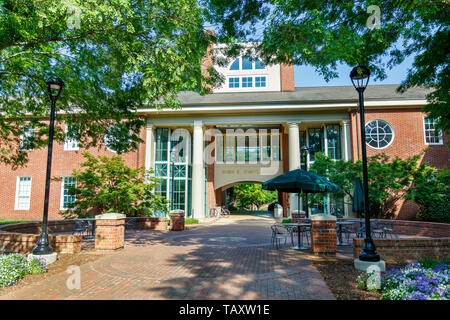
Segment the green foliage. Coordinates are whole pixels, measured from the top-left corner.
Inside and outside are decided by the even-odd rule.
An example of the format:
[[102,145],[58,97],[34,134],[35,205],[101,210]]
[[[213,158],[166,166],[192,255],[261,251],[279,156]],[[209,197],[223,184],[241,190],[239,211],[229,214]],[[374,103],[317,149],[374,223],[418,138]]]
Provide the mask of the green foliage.
[[19,280],[28,274],[38,274],[43,273],[47,271],[47,267],[45,264],[45,262],[34,258],[29,259],[18,253],[14,253],[7,255],[0,255],[0,287],[12,286]]
[[151,176],[151,172],[147,171],[143,168],[134,169],[125,165],[125,161],[121,156],[117,156],[110,158],[102,156],[96,157],[86,152],[82,154],[87,160],[81,164],[81,170],[74,169],[72,175],[76,180],[76,184],[72,186],[68,187],[68,195],[75,195],[76,199],[71,208],[61,213],[68,218],[84,216],[92,211],[97,213],[114,212],[126,214],[128,216],[139,216],[143,215],[150,216],[156,210],[168,211],[166,200],[162,197],[154,194],[153,190],[159,180]]
[[443,170],[439,172],[434,168],[426,167],[421,165],[419,173],[415,177],[413,186],[410,188],[406,198],[414,200],[418,204],[419,208],[418,219],[425,221],[429,221],[446,223],[450,223],[450,170]]
[[[397,208],[396,205],[398,201],[404,198],[418,200],[422,197],[427,197],[433,199],[440,197],[432,193],[431,189],[426,190],[422,187],[414,191],[414,188],[410,188],[413,181],[421,182],[420,186],[425,186],[429,181],[435,169],[424,164],[419,164],[420,155],[415,155],[403,160],[397,157],[392,159],[388,156],[384,154],[379,154],[368,158],[368,165],[369,199],[372,217],[383,218],[391,218]],[[311,166],[310,171],[325,177],[340,187],[339,192],[334,195],[338,197],[345,196],[352,200],[355,180],[358,176],[362,178],[362,161],[360,160],[355,162],[351,161],[347,162],[343,160],[333,161],[321,153],[315,153],[315,161]],[[310,205],[316,201],[320,200],[317,195],[309,195]]]
[[190,218],[188,218],[184,220],[185,222],[185,224],[197,224],[199,223],[198,219]]
[[276,191],[271,191],[263,190],[260,184],[240,184],[233,187],[236,198],[237,204],[237,208],[241,210],[244,209],[252,209],[255,205],[258,211],[263,204],[267,204],[276,200],[278,196]]
[[419,259],[418,262],[422,267],[428,269],[432,269],[440,265],[445,265],[450,266],[450,258],[442,260],[438,260],[429,258],[422,258],[424,259]]
[[65,135],[61,120],[80,129],[67,133],[68,137],[79,139],[81,147],[93,147],[102,145],[104,134],[114,125],[121,127],[115,133],[124,144],[119,149],[134,149],[141,141],[139,133],[145,122],[134,112],[141,106],[175,107],[179,105],[176,93],[186,90],[196,91],[202,94],[209,92],[208,85],[215,82],[219,76],[212,69],[208,77],[202,74],[201,61],[213,36],[204,32],[202,14],[195,0],[161,0],[147,1],[118,0],[108,1],[86,0],[0,0],[0,115],[0,161],[16,167],[25,165],[28,159],[28,153],[17,148],[22,126],[28,122],[38,129],[32,146],[36,149],[47,146],[48,125],[45,120],[49,113],[50,103],[44,81],[53,76],[60,77],[66,84],[56,105],[58,111],[55,138],[62,143]]
[[28,222],[31,220],[14,220],[4,219],[0,219],[0,225],[9,224],[20,223],[24,222]]
[[[408,57],[414,57],[413,66],[409,70],[398,91],[403,92],[408,88],[418,85],[433,88],[432,93],[427,96],[428,104],[424,109],[431,118],[439,120],[438,125],[448,131],[450,127],[449,94],[450,90],[449,43],[450,7],[446,1],[412,0],[364,0],[352,1],[306,0],[277,1],[269,0],[228,1],[215,0],[203,0],[202,2],[207,9],[207,19],[218,26],[216,32],[220,42],[236,43],[241,40],[259,42],[258,52],[265,62],[284,62],[297,65],[311,65],[327,80],[337,77],[336,67],[341,63],[352,67],[360,64],[368,66],[375,80],[386,79],[386,71],[402,63]],[[376,5],[380,10],[380,22],[377,28],[368,27],[376,17],[376,11],[368,10],[370,5]]]

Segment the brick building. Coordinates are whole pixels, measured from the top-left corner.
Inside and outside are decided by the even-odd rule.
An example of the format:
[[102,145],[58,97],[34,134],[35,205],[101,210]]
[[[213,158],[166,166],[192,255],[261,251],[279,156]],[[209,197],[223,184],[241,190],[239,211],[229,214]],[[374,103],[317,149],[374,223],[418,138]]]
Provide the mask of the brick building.
[[[137,151],[123,155],[127,164],[133,167],[143,166],[154,169],[155,175],[163,179],[156,191],[174,201],[176,208],[185,210],[187,216],[203,218],[209,209],[217,205],[227,205],[227,189],[239,183],[262,182],[282,173],[305,165],[300,154],[300,147],[307,144],[311,150],[307,157],[307,165],[314,161],[314,152],[321,151],[333,159],[357,160],[360,156],[359,142],[358,94],[352,86],[294,88],[294,66],[280,65],[265,66],[260,60],[241,56],[225,67],[214,66],[225,78],[224,84],[209,95],[201,96],[193,92],[183,92],[179,94],[182,108],[177,110],[145,107],[139,110],[139,114],[147,119],[147,127],[140,133],[144,142]],[[365,92],[367,147],[368,156],[383,152],[390,156],[408,157],[427,149],[422,160],[439,168],[448,168],[449,151],[446,146],[448,138],[436,129],[420,109],[426,104],[425,95],[429,92],[422,88],[412,88],[402,95],[395,91],[397,85],[369,85]],[[27,166],[14,171],[9,167],[0,164],[0,218],[41,220],[43,211],[46,159],[47,149],[29,151],[30,160]],[[54,146],[52,176],[66,178],[51,183],[49,212],[49,219],[60,219],[59,212],[74,199],[65,194],[67,184],[76,183],[70,176],[73,169],[78,168],[83,158],[75,140]],[[339,211],[346,216],[352,216],[351,207],[340,200],[327,196],[325,205],[318,209],[334,214]],[[297,206],[296,195],[279,194],[285,217]],[[412,202],[399,205],[399,218],[413,218],[416,209]],[[100,150],[87,150],[95,155],[112,156],[116,153],[105,146]],[[175,148],[177,152],[173,158],[171,152]],[[171,177],[173,164],[175,177]],[[172,179],[174,183],[174,191],[172,195]]]

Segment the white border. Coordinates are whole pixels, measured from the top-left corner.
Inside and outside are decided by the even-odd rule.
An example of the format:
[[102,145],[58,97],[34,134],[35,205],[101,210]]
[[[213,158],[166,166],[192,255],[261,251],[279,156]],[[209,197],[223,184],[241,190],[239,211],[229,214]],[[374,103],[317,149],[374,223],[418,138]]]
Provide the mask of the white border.
[[372,119],[365,123],[364,131],[366,127],[368,123],[369,123],[376,120],[380,120],[386,122],[390,127],[392,131],[392,140],[385,146],[381,148],[377,148],[370,145],[366,142],[365,142],[368,147],[369,145],[369,147],[377,150],[381,150],[386,148],[390,146],[393,142],[395,138],[395,133],[394,129],[392,125],[389,121],[383,119],[378,118]]
[[[75,178],[73,177],[69,176],[67,177],[63,177],[61,181],[61,185],[60,202],[60,210],[69,210],[69,208],[64,208],[64,191],[65,179],[68,178]],[[75,179],[75,188],[77,183]],[[76,200],[76,195],[75,198]]]
[[[443,145],[443,135],[441,130],[439,130],[440,132],[439,143],[428,143],[426,140],[426,132],[425,123],[425,119],[428,116],[422,115],[423,124],[423,128],[424,140],[425,145]],[[435,129],[435,131],[437,130],[439,129]]]
[[[79,145],[78,139],[76,142],[76,148],[73,148],[69,147],[69,142],[72,142],[72,140],[68,140],[66,136],[65,135],[64,144],[64,151],[78,151],[79,149],[78,145]],[[66,125],[65,128],[65,134],[67,134],[68,130],[68,125]]]
[[[24,211],[28,211],[30,209],[31,197],[32,178],[31,176],[17,176],[16,179],[16,190],[15,199],[14,210]],[[18,199],[19,185],[20,178],[27,178],[29,177],[30,179],[30,189],[28,206],[26,209],[17,207],[18,203]]]

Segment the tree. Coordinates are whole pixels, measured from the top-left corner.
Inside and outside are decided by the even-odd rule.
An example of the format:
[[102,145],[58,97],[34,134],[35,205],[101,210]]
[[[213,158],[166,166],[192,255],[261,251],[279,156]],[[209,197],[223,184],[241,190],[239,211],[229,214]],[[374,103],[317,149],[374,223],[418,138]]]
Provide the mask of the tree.
[[[217,25],[216,31],[219,41],[229,43],[237,43],[241,40],[259,42],[258,53],[266,63],[279,62],[300,65],[312,65],[327,81],[337,76],[335,69],[339,62],[353,67],[358,64],[367,65],[376,79],[381,80],[386,77],[386,70],[401,63],[409,56],[415,56],[413,65],[402,83],[396,90],[403,92],[413,86],[420,85],[434,89],[427,97],[429,103],[424,109],[432,119],[438,119],[438,126],[446,131],[450,131],[450,119],[449,94],[450,90],[449,71],[450,52],[449,45],[450,5],[448,1],[440,0],[365,0],[353,1],[307,0],[278,1],[272,0],[253,0],[237,1],[203,0],[208,20]],[[235,45],[232,52],[238,52]]]
[[[384,154],[379,154],[368,158],[369,194],[369,198],[371,213],[371,217],[384,218],[392,218],[397,208],[398,201],[402,199],[413,199],[408,195],[411,191],[411,186],[414,181],[428,181],[430,174],[436,170],[424,164],[419,164],[420,155],[412,156],[406,159],[400,159],[398,156],[392,159],[388,156]],[[318,174],[328,179],[339,186],[339,191],[333,196],[340,197],[347,196],[352,202],[355,179],[361,176],[362,168],[362,164],[361,159],[355,162],[342,160],[334,161],[319,152],[315,154],[315,162],[310,166],[310,171]],[[310,205],[316,202],[320,202],[323,195],[311,194],[308,199],[310,201]]]
[[450,170],[443,170],[439,172],[434,168],[426,166],[422,164],[415,175],[414,183],[408,191],[406,199],[414,200],[419,207],[418,216],[419,220],[439,222],[446,223],[450,223]]
[[68,187],[68,196],[75,196],[75,200],[70,206],[70,208],[62,213],[66,217],[70,218],[88,215],[93,212],[97,214],[108,212],[114,212],[126,214],[128,216],[139,216],[144,215],[151,216],[155,210],[161,210],[167,212],[167,204],[164,198],[158,195],[154,194],[154,188],[159,180],[151,176],[151,171],[147,171],[143,168],[134,169],[126,166],[124,160],[121,156],[117,156],[110,158],[102,156],[95,157],[87,152],[82,154],[87,160],[81,164],[81,170],[74,169],[72,176],[76,182]]
[[240,209],[252,209],[255,205],[257,208],[258,211],[262,205],[267,204],[276,200],[277,198],[277,192],[271,191],[263,190],[260,184],[240,184],[235,186],[234,187],[234,192],[236,196],[237,206]]
[[65,134],[69,137],[78,139],[81,147],[97,147],[111,126],[116,125],[121,128],[114,133],[121,135],[129,135],[125,141],[125,149],[134,149],[140,141],[139,133],[145,121],[136,115],[136,110],[143,106],[177,107],[178,103],[176,95],[181,90],[194,90],[202,94],[209,92],[208,85],[214,81],[215,71],[210,69],[208,78],[201,73],[201,61],[213,36],[204,32],[201,12],[195,0],[144,0],[140,1],[124,0],[0,0],[0,161],[16,168],[27,163],[27,152],[17,148],[24,124],[31,124],[36,130],[33,146],[35,150],[47,146],[48,119],[50,104],[44,81],[53,76],[60,77],[65,83],[65,87],[57,104],[58,120],[55,136],[56,140],[63,141],[65,133],[61,125],[61,119],[75,129]]

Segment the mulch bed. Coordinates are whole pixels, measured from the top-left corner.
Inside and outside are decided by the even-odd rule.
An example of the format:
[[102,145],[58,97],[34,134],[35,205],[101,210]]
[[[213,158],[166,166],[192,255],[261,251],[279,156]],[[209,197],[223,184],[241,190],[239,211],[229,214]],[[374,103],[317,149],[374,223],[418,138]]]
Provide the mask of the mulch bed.
[[[355,270],[353,259],[339,259],[332,257],[327,257],[317,256],[312,259],[314,266],[318,269],[327,285],[330,289],[337,300],[380,300],[381,296],[381,293],[368,291],[360,289],[356,279],[363,271]],[[402,267],[404,265],[388,265],[387,269]]]

